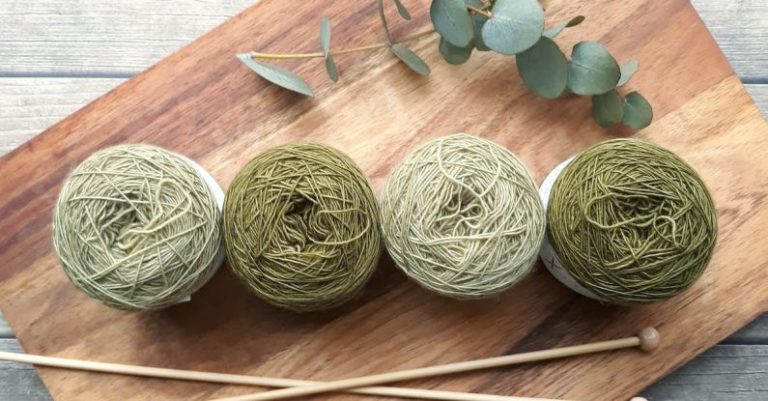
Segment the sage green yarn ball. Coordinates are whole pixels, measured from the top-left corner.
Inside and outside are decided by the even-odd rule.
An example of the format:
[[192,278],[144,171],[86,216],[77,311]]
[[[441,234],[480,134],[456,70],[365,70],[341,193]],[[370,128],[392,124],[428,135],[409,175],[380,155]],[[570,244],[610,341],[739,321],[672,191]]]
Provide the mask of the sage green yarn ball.
[[645,304],[668,299],[690,287],[703,273],[710,260],[717,238],[716,212],[712,199],[701,178],[687,163],[671,152],[648,142],[634,139],[614,139],[594,145],[576,157],[563,170],[555,181],[550,195],[547,213],[549,240],[561,264],[578,283],[601,299],[620,305]]
[[465,133],[435,139],[409,154],[392,172],[386,184],[381,203],[383,233],[388,251],[399,268],[423,287],[446,296],[463,299],[481,298],[498,294],[518,282],[533,269],[544,235],[544,211],[533,179],[521,161],[508,150],[492,142]]
[[75,168],[64,182],[54,210],[53,242],[64,272],[74,285],[89,296],[113,307],[130,310],[157,309],[183,301],[208,281],[218,266],[222,241],[219,208],[210,187],[185,158],[168,151],[148,145],[120,145],[96,152]]
[[371,277],[379,258],[381,243],[378,212],[374,194],[364,173],[348,156],[331,147],[310,143],[297,143],[272,148],[254,158],[238,173],[227,192],[224,211],[224,232],[227,255],[233,271],[254,294],[276,306],[302,312],[328,309],[340,305],[353,297]]

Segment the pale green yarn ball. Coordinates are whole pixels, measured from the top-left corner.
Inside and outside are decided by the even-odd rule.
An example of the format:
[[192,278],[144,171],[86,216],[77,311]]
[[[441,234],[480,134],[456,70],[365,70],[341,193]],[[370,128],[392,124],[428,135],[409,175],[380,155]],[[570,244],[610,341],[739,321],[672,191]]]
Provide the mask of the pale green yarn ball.
[[446,296],[463,299],[481,298],[498,294],[518,282],[530,272],[535,264],[545,231],[544,211],[531,175],[520,160],[508,150],[495,143],[468,134],[457,134],[435,139],[412,152],[393,170],[386,184],[381,202],[382,227],[388,251],[399,268],[423,287]]
[[223,254],[221,250],[220,210],[210,187],[186,159],[174,153],[148,145],[120,145],[96,152],[75,168],[64,182],[54,211],[53,242],[65,274],[75,286],[91,297],[113,307],[130,310],[158,309],[185,300],[213,275]]

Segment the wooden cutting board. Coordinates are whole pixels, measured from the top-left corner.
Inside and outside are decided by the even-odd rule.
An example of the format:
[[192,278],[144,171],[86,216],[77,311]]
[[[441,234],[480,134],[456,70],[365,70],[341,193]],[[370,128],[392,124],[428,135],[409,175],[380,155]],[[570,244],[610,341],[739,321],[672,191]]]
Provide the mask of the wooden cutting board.
[[[383,40],[374,2],[265,0],[74,114],[0,160],[0,307],[27,352],[74,358],[237,373],[324,380],[626,336],[645,325],[657,325],[665,341],[656,353],[647,355],[631,350],[404,384],[426,388],[597,401],[626,399],[768,310],[768,127],[687,0],[548,1],[547,12],[552,24],[582,13],[588,21],[558,38],[564,49],[581,39],[600,40],[623,62],[637,55],[642,69],[629,86],[640,90],[655,106],[656,122],[638,134],[620,129],[602,130],[591,121],[589,98],[539,99],[523,88],[512,59],[483,52],[461,67],[449,66],[440,60],[434,36],[410,44],[433,68],[429,78],[417,77],[384,50],[338,58],[343,78],[339,85],[329,83],[319,60],[287,62],[317,88],[317,98],[304,98],[269,85],[242,66],[234,54],[255,48],[272,51],[317,51],[320,16],[328,15],[334,23],[334,47],[340,48]],[[188,303],[157,312],[129,313],[109,309],[77,292],[63,276],[51,246],[51,211],[61,183],[68,171],[98,148],[120,143],[149,142],[197,159],[226,187],[243,164],[262,150],[290,141],[311,140],[333,145],[352,155],[379,190],[393,165],[415,146],[432,138],[461,131],[473,133],[506,145],[523,159],[539,181],[560,161],[594,143],[610,137],[637,135],[678,152],[702,174],[717,203],[720,228],[718,245],[709,270],[690,291],[662,304],[632,308],[605,306],[574,294],[542,270],[496,299],[471,302],[452,301],[430,294],[407,281],[386,258],[360,298],[331,313],[303,315],[277,310],[249,295],[225,268]],[[199,400],[244,393],[254,389],[174,382],[40,369],[43,380],[56,400]],[[428,28],[428,0],[409,0],[414,20],[406,24],[392,14],[396,38]],[[360,396],[334,395],[333,400],[356,399]]]

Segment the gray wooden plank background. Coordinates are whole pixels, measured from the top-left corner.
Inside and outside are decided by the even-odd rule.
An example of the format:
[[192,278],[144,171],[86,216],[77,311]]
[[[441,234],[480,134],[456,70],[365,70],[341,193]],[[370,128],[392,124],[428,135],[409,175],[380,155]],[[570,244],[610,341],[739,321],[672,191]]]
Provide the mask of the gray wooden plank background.
[[[0,0],[0,155],[5,154],[54,123],[255,2],[250,0],[135,0],[128,2],[117,0]],[[690,400],[695,401],[768,401],[768,314],[645,391],[643,395],[654,401]],[[768,116],[768,0],[691,0],[760,108]],[[49,401],[50,397],[32,367],[19,364],[0,362],[0,401],[41,400]],[[0,350],[23,352],[10,329],[0,314]]]

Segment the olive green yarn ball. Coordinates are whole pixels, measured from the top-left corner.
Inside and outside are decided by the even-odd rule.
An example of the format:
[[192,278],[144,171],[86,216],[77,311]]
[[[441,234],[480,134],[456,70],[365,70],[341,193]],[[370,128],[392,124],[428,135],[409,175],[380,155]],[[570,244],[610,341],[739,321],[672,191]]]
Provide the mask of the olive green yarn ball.
[[492,142],[465,133],[434,139],[411,153],[393,170],[386,184],[381,203],[383,231],[388,252],[401,270],[420,285],[439,294],[460,299],[482,298],[497,294],[515,284],[532,270],[545,233],[544,212],[533,178],[520,160],[505,148]]
[[636,139],[616,139],[600,143],[584,151],[567,165],[556,180],[550,195],[547,213],[549,240],[561,264],[579,284],[603,300],[620,305],[652,303],[673,297],[691,286],[703,273],[710,260],[717,237],[716,211],[711,197],[700,177],[688,164],[671,152],[653,144]]
[[272,148],[254,158],[238,173],[227,192],[224,211],[224,232],[227,255],[232,269],[242,282],[257,296],[277,306],[300,312],[328,309],[340,305],[354,296],[372,275],[379,257],[381,244],[378,212],[374,194],[364,173],[348,156],[328,146],[310,143],[297,143]]
[[130,310],[158,309],[185,300],[212,276],[223,256],[219,206],[210,187],[186,159],[174,153],[149,145],[120,145],[96,152],[75,168],[63,184],[54,212],[53,243],[65,273],[74,285],[91,297],[113,307]]

